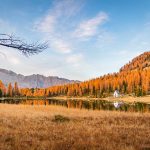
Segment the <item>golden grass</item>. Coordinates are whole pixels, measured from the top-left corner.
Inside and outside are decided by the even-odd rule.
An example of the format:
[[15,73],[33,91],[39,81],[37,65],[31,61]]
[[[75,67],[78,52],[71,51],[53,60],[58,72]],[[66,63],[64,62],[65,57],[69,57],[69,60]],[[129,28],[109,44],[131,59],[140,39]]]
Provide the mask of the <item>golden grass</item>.
[[[36,105],[32,106],[28,105],[18,105],[0,104],[0,150],[146,150],[150,149],[150,113],[133,113],[117,112],[99,111],[72,109],[68,109],[63,107],[55,106],[46,106]],[[67,121],[55,121],[59,114],[61,118],[67,118]]]

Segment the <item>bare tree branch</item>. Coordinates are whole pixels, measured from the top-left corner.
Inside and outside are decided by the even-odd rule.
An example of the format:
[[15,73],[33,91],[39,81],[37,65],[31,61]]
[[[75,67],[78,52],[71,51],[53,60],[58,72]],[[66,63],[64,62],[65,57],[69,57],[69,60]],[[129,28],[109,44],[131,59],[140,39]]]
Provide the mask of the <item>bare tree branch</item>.
[[48,46],[46,42],[41,44],[42,43],[37,43],[39,42],[29,44],[23,41],[19,38],[16,37],[12,35],[2,34],[0,34],[0,45],[3,46],[4,46],[17,49],[23,54],[26,56],[31,56],[29,55],[37,54],[48,48]]

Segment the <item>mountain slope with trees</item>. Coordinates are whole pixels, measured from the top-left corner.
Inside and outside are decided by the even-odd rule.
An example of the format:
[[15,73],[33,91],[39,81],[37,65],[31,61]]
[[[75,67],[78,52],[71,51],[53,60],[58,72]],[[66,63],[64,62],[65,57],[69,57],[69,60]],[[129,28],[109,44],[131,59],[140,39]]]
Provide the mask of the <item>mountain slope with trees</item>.
[[133,59],[133,60],[121,68],[119,72],[105,75],[91,80],[79,83],[65,85],[63,86],[56,86],[48,88],[46,90],[47,95],[52,96],[64,95],[73,96],[82,96],[101,97],[105,97],[110,95],[117,89],[120,93],[125,94],[130,94],[138,96],[142,96],[145,95],[150,94],[150,52],[146,52],[142,54]]
[[147,68],[150,67],[150,52],[146,52],[136,57],[130,62],[123,66],[120,70],[120,72],[126,71],[137,70],[142,70]]

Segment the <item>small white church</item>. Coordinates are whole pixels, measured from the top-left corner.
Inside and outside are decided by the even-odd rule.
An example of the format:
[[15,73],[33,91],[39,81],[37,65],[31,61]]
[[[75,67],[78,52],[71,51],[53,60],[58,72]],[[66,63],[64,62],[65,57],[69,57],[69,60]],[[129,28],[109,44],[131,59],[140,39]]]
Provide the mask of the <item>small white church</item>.
[[119,91],[117,90],[116,89],[113,96],[116,98],[119,97]]

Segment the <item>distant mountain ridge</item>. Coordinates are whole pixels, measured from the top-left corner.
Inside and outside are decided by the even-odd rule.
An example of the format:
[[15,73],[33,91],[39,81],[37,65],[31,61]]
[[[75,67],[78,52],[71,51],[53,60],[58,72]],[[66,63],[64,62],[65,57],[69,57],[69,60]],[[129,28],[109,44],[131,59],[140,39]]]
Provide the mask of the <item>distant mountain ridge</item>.
[[21,74],[18,74],[10,70],[2,69],[0,67],[0,80],[2,80],[2,82],[6,85],[11,82],[13,85],[16,81],[18,83],[19,87],[26,88],[24,87],[31,88],[44,88],[57,85],[63,85],[63,84],[79,82],[80,81],[73,80],[69,80],[64,78],[60,78],[56,76],[49,76],[47,77],[43,75],[37,74],[36,74],[25,76]]

